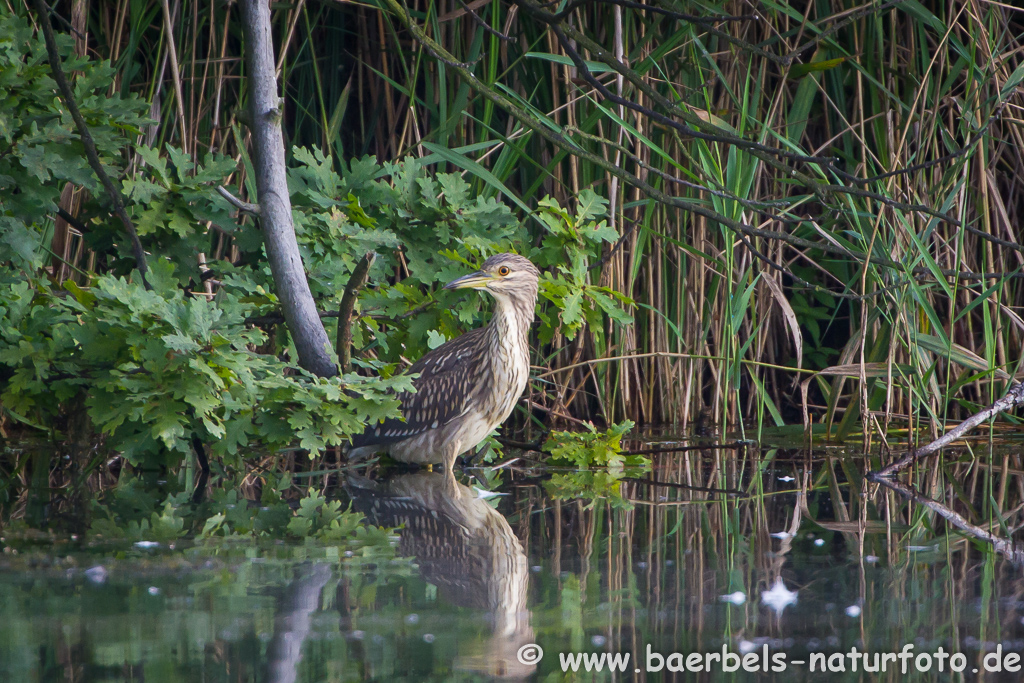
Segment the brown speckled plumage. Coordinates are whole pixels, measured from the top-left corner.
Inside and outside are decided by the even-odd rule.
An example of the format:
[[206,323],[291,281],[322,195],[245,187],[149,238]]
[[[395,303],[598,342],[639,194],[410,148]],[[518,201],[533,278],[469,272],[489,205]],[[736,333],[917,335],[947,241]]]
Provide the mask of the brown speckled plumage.
[[520,663],[515,655],[521,646],[534,640],[527,603],[529,583],[528,561],[522,545],[505,518],[473,490],[456,482],[452,471],[394,475],[383,482],[375,482],[350,475],[345,481],[355,509],[365,514],[371,523],[387,527],[401,527],[399,551],[401,555],[414,557],[423,579],[438,587],[444,597],[457,606],[486,609],[491,619],[491,636],[476,640],[461,651],[455,667],[495,678],[521,678],[533,672],[536,666]]
[[405,420],[392,419],[367,427],[363,434],[353,438],[350,456],[356,458],[376,452],[387,452],[396,460],[420,464],[444,463],[450,467],[458,455],[476,446],[508,417],[527,383],[529,371],[528,329],[533,320],[537,296],[539,272],[526,258],[512,254],[500,254],[487,259],[479,271],[448,284],[448,288],[470,287],[484,290],[493,295],[497,302],[491,321],[486,327],[471,331],[432,350],[409,368],[408,372],[420,374],[413,382],[417,392],[399,395]]

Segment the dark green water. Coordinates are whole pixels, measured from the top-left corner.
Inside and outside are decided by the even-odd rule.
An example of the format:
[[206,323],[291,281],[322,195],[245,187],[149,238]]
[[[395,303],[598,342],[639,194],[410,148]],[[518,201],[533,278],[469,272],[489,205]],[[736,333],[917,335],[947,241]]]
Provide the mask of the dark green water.
[[[1024,584],[1020,569],[911,506],[836,473],[859,471],[860,457],[839,451],[814,456],[772,450],[738,456],[711,451],[659,457],[651,477],[673,487],[626,481],[619,490],[623,498],[553,499],[541,471],[502,472],[497,498],[478,498],[472,472],[450,481],[440,474],[419,473],[332,490],[382,525],[404,524],[397,552],[411,561],[317,543],[235,542],[84,546],[73,540],[36,542],[24,534],[4,539],[0,570],[0,681],[382,681],[521,680],[868,681],[1024,680],[1022,673],[985,671],[985,656],[1000,646],[1004,666],[1024,650]],[[913,657],[924,654],[933,667],[927,673],[891,660],[885,672],[852,671],[851,647],[875,656],[909,647]],[[629,654],[623,673],[563,672],[559,654]],[[846,672],[810,672],[815,652]],[[963,659],[944,659],[945,673],[936,671],[939,647]],[[742,491],[738,496],[679,487],[690,485]],[[705,656],[731,652],[724,665]],[[949,666],[963,664],[963,674],[949,673]],[[539,662],[528,646],[544,649]]]

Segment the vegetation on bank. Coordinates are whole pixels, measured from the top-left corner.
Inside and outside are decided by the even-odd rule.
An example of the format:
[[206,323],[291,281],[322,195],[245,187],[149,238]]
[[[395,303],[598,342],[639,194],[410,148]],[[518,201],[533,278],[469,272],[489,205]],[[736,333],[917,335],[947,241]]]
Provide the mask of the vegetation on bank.
[[[300,370],[282,319],[256,220],[229,197],[257,200],[249,151],[241,39],[233,5],[189,6],[174,16],[160,3],[130,0],[87,6],[74,0],[54,8],[62,58],[84,117],[147,254],[147,290],[124,230],[90,166],[67,108],[56,94],[36,16],[18,3],[0,8],[0,381],[3,429],[79,445],[63,482],[97,477],[111,452],[140,471],[170,468],[192,483],[195,442],[205,444],[225,481],[244,476],[253,447],[297,445],[315,455],[396,408],[387,391],[407,385],[398,372],[407,361],[486,319],[486,300],[438,288],[493,252],[515,249],[543,268],[534,379],[516,425],[532,439],[540,429],[594,422],[716,422],[729,430],[826,423],[834,434],[890,437],[896,427],[939,426],[999,396],[1021,363],[1021,158],[1021,16],[994,3],[972,13],[914,0],[875,6],[764,4],[755,16],[733,4],[635,6],[613,1],[556,8],[526,0],[463,7],[444,3],[274,5],[293,215],[312,293],[332,333],[350,275],[367,252],[378,253],[352,320],[353,371],[327,380]],[[3,465],[9,482],[40,468],[10,456]]]

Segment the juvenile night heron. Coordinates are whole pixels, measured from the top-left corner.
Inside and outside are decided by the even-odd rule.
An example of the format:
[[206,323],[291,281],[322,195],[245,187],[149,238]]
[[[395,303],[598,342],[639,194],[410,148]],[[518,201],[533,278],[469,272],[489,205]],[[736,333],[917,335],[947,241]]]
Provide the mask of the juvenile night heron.
[[519,678],[527,676],[535,670],[536,666],[518,661],[516,654],[521,646],[534,640],[527,603],[529,582],[529,563],[522,544],[504,516],[473,490],[457,482],[451,470],[392,476],[384,481],[373,481],[349,474],[344,481],[354,508],[365,515],[370,523],[386,527],[401,527],[398,554],[415,558],[419,572],[427,582],[437,587],[442,598],[456,606],[487,610],[492,633],[486,639],[472,638],[459,643],[455,668],[498,678]]
[[404,421],[390,418],[376,425],[368,425],[364,433],[353,438],[349,457],[354,459],[385,451],[398,461],[419,464],[442,463],[451,468],[457,456],[476,446],[508,417],[526,385],[529,372],[528,329],[534,319],[540,271],[523,256],[505,253],[489,257],[479,270],[448,283],[444,289],[472,288],[486,291],[496,299],[496,308],[488,325],[449,341],[428,353],[410,367],[407,372],[420,374],[413,382],[417,392],[399,394]]

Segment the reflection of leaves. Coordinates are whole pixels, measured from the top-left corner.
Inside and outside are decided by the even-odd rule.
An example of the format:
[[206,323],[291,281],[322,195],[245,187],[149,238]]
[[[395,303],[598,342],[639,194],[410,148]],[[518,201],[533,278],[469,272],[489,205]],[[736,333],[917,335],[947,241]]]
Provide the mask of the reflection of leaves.
[[624,476],[641,476],[648,468],[631,467],[618,472],[606,471],[585,471],[553,474],[544,484],[546,492],[555,499],[582,499],[592,504],[598,500],[606,500],[616,507],[631,507],[630,502],[622,498],[620,485]]
[[577,432],[551,432],[543,448],[551,454],[548,464],[556,466],[578,467],[581,471],[554,474],[545,485],[549,493],[556,498],[582,498],[588,500],[603,498],[622,501],[619,485],[623,476],[637,476],[649,470],[651,465],[650,459],[642,455],[623,455],[621,451],[621,438],[633,428],[634,424],[627,420],[600,432],[590,424],[587,431]]
[[309,539],[342,546],[365,557],[394,558],[398,538],[392,530],[365,524],[363,515],[342,507],[340,501],[327,499],[312,487],[298,502],[297,509],[279,494],[291,487],[291,476],[282,477],[276,486],[266,485],[258,507],[238,495],[238,481],[226,481],[220,486],[214,486],[211,498],[198,506],[189,505],[187,493],[176,493],[161,497],[132,476],[125,476],[115,489],[93,505],[95,515],[90,532],[109,540],[168,542],[186,535],[192,530],[198,530],[198,538],[209,543],[222,539],[290,538]]

